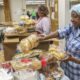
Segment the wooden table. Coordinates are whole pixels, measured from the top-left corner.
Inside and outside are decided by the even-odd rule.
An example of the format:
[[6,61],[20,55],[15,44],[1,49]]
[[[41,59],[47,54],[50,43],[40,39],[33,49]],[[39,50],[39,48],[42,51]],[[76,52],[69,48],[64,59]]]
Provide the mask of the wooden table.
[[16,53],[17,45],[20,41],[22,39],[30,35],[30,33],[22,34],[14,33],[16,34],[9,34],[5,33],[4,36],[3,46],[4,50],[4,56],[6,61],[11,60],[15,53]]
[[14,38],[19,38],[19,40],[20,40],[30,35],[32,33],[26,33],[22,34],[16,33],[10,34],[8,33],[4,33],[4,38],[9,38],[7,39]]
[[4,53],[5,61],[11,60],[14,55],[16,52],[16,47],[19,42],[19,38],[14,38],[16,39],[6,39],[3,41],[3,45]]

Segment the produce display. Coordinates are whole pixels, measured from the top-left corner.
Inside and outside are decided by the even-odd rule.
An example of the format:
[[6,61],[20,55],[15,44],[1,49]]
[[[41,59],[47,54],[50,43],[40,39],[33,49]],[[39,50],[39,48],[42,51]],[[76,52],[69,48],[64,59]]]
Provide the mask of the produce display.
[[[61,64],[59,62],[61,61],[59,60],[63,58],[57,58],[53,55],[56,55],[49,52],[51,51],[47,51],[45,52],[41,50],[31,50],[33,51],[30,50],[29,54],[27,54],[21,53],[20,55],[16,55],[14,59],[14,60],[7,62],[2,64],[3,68],[9,68],[11,71],[11,67],[14,72],[15,77],[18,79],[22,78],[23,77],[18,77],[21,75],[19,74],[24,74],[24,76],[24,80],[25,80],[25,77],[29,79],[31,79],[31,77],[27,77],[25,76],[27,74],[25,71],[25,74],[24,73],[24,71],[30,70],[28,71],[32,72],[31,71],[35,72],[33,71],[38,71],[39,72],[40,70],[40,73],[36,76],[39,77],[37,76],[41,77],[38,75],[42,74],[41,78],[43,78],[44,75],[44,79],[42,80],[51,80],[60,79],[64,74],[63,70],[61,69],[59,64]],[[38,55],[38,57],[35,56]],[[17,56],[18,59],[16,59]],[[36,80],[38,80],[37,78]]]
[[17,25],[14,26],[14,27],[16,31],[16,33],[21,33],[19,34],[27,33],[27,29],[21,26]]
[[[34,71],[38,71],[39,73],[39,75],[37,75],[37,76],[41,77],[39,76],[40,75],[41,73],[43,78],[45,78],[41,80],[54,80],[59,79],[64,75],[64,71],[62,70],[60,66],[60,62],[65,59],[68,58],[67,54],[66,54],[58,49],[58,47],[50,46],[49,50],[48,51],[44,51],[39,49],[32,49],[36,47],[37,47],[39,43],[38,40],[38,35],[36,34],[31,34],[31,35],[25,38],[20,41],[19,46],[21,49],[22,53],[18,54],[17,54],[12,58],[14,59],[10,61],[6,63],[6,62],[1,64],[1,65],[3,68],[7,68],[11,71],[12,70],[13,72],[11,73],[14,73],[16,78],[15,79],[15,80],[18,79],[23,80],[23,79],[21,76],[20,78],[21,74],[24,74],[24,78],[25,77],[24,80],[29,79],[31,79],[31,77],[25,76],[27,74],[25,71],[30,70],[32,70],[34,73]],[[23,29],[24,28],[17,26],[16,25],[15,30],[21,33],[23,30]],[[37,79],[35,80],[40,80],[38,79]],[[26,74],[23,73],[25,72]],[[25,70],[23,71],[21,70]]]
[[[11,64],[14,69],[14,70],[27,69],[33,69],[37,70],[41,68],[41,62],[37,59],[35,58],[31,59],[27,59],[26,58],[19,60],[15,61],[11,61]],[[36,64],[36,65],[35,66],[35,64]]]
[[50,54],[52,54],[57,60],[61,60],[65,58],[66,55],[63,53],[61,53],[57,51],[51,51]]
[[60,51],[56,46],[53,46],[49,48],[49,53],[55,57],[53,58],[56,58],[58,60],[62,60],[68,58],[68,55]]
[[33,49],[35,50],[31,50],[27,53],[29,54],[19,53],[21,54],[16,54],[13,56],[13,60],[15,60],[25,58],[31,58],[36,57],[40,57],[40,55],[45,54],[45,51],[38,49]]
[[26,38],[21,40],[20,45],[21,48],[24,53],[28,53],[30,50],[31,49],[37,46],[38,44],[38,38],[37,34],[34,34],[30,35],[30,36]]
[[[20,18],[20,20],[24,23],[23,24],[30,25],[35,24],[35,20],[31,19],[27,16],[26,15],[22,15]],[[21,23],[19,23],[21,24],[23,23]]]

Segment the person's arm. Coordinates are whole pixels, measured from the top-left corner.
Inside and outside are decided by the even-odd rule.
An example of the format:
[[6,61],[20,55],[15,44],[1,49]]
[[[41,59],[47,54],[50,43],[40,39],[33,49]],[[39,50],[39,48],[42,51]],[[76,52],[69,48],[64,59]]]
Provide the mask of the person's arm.
[[62,61],[66,62],[70,61],[80,64],[80,59],[76,58],[72,56],[67,53],[65,53],[69,55],[70,56],[66,59]]
[[53,38],[58,38],[59,36],[59,35],[58,31],[54,31],[56,32],[52,32],[51,34],[45,36],[41,35],[40,34],[39,41],[50,39]]
[[46,36],[45,37],[44,39],[56,38],[60,37],[59,36],[59,35],[58,31],[56,31]]
[[67,59],[63,61],[66,62],[71,61],[79,64],[80,64],[80,60],[71,56]]
[[58,38],[62,39],[66,37],[67,35],[68,37],[71,31],[71,26],[69,24],[68,26],[63,28],[64,29],[58,29],[57,31],[53,32],[50,34],[46,36],[42,37],[42,36],[38,39],[43,40],[44,40],[52,38]]
[[73,58],[73,61],[76,63],[80,64],[80,60],[75,58]]

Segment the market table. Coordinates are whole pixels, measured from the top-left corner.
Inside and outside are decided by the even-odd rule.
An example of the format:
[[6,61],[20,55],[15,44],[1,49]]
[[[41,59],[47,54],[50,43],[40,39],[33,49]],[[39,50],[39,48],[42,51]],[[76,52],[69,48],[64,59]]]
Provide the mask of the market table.
[[[30,35],[31,34],[33,33],[18,34],[18,33],[13,34],[9,34],[5,33],[4,35],[4,39],[3,44],[4,52],[5,60],[8,61],[6,60],[11,60],[15,53],[16,53],[17,45],[21,40],[22,39]],[[58,39],[48,39],[50,40],[45,40],[40,42],[39,45],[34,49],[38,49],[47,50],[49,49],[49,45],[54,42],[57,46],[59,41]]]

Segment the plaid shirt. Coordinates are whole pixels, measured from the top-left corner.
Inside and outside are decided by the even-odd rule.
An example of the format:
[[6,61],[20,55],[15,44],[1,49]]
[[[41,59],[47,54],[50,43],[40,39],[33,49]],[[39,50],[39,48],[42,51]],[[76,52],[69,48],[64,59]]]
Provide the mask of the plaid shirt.
[[[60,29],[58,30],[59,34],[59,38],[62,38],[60,39],[65,38],[66,38],[66,51],[68,51],[71,55],[77,59],[80,59],[80,28],[76,28],[78,29],[74,28],[74,26],[70,25],[62,29]],[[62,64],[61,65],[64,70],[65,74],[71,79],[69,80],[80,80],[80,64],[78,64],[74,62],[68,61],[70,62],[62,62]]]

